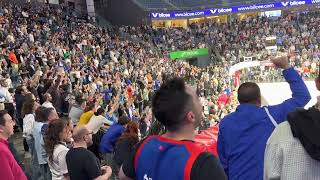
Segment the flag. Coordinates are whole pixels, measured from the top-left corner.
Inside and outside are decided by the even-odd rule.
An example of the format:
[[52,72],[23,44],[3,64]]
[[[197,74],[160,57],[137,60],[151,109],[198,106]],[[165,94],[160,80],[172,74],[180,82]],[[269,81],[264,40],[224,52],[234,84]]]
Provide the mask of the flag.
[[236,88],[240,86],[240,75],[239,71],[236,71],[235,73],[234,84]]
[[210,153],[211,153],[217,157],[218,157],[217,149],[217,145],[218,133],[219,129],[218,125],[214,125],[208,129],[203,131],[195,136],[195,141],[198,146],[204,150]]

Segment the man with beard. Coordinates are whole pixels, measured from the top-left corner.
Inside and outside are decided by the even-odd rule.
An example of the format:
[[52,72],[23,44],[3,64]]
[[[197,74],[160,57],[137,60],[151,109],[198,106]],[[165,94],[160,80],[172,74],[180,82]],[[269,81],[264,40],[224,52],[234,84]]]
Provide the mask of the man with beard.
[[69,175],[71,180],[86,180],[90,179],[99,180],[107,180],[111,176],[112,172],[111,167],[107,166],[100,167],[100,163],[96,156],[90,151],[86,149],[93,144],[92,137],[92,133],[84,126],[79,126],[74,129],[73,134],[74,143],[73,148],[69,150],[66,156],[66,161]]
[[161,122],[166,127],[167,131],[162,135],[149,137],[138,144],[131,157],[124,162],[120,170],[119,176],[121,180],[140,179],[168,179],[173,180],[192,179],[227,179],[222,168],[215,157],[208,153],[202,152],[194,143],[196,130],[200,124],[202,116],[202,107],[194,89],[179,78],[173,78],[162,85],[159,90],[155,93],[152,103],[152,110],[157,120]]

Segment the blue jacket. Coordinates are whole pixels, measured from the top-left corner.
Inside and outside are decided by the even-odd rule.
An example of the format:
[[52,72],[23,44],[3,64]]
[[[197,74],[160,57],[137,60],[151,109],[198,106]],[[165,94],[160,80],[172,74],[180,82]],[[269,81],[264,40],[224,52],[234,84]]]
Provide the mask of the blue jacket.
[[115,144],[116,142],[124,131],[125,129],[122,125],[118,124],[114,124],[107,130],[102,139],[100,143],[99,150],[102,153],[110,153],[114,151]]
[[[220,160],[224,168],[226,174],[229,180],[262,180],[263,178],[264,150],[268,139],[275,127],[273,124],[264,108],[251,104],[240,104],[235,111],[221,120],[218,138],[218,152]],[[271,115],[278,124],[286,120],[287,113],[294,111],[298,107],[303,107],[308,103],[311,98],[308,90],[302,79],[299,75],[292,67],[283,71],[283,75],[288,83],[290,84],[290,88],[293,94],[291,98],[278,105],[267,107]]]

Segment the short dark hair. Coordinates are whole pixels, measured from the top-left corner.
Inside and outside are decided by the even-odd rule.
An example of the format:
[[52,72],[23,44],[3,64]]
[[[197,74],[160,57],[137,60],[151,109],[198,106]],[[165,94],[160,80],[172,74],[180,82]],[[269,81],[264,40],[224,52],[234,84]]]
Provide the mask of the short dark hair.
[[81,96],[79,95],[75,97],[75,102],[79,105],[81,105],[84,101],[85,103],[85,99]]
[[119,118],[118,123],[118,124],[122,125],[126,125],[127,124],[131,121],[129,117],[125,115],[123,115]]
[[0,110],[0,125],[4,126],[6,122],[6,120],[4,118],[5,115],[9,113],[5,110]]
[[94,114],[96,116],[102,115],[105,114],[105,110],[103,108],[99,108]]
[[260,88],[259,87],[256,83],[251,82],[247,82],[242,84],[241,84],[238,90],[238,100],[240,104],[253,103],[254,103],[259,99],[261,98]]
[[35,120],[38,122],[47,122],[48,120],[48,118],[51,112],[55,111],[55,109],[50,107],[51,108],[43,107],[45,106],[41,106],[36,110],[35,115]]
[[184,122],[184,117],[188,111],[192,109],[192,96],[186,92],[186,85],[183,79],[175,77],[171,79],[168,79],[165,83],[161,85],[160,89],[154,94],[152,101],[152,111],[158,121],[159,121],[170,131],[175,131],[179,129]]

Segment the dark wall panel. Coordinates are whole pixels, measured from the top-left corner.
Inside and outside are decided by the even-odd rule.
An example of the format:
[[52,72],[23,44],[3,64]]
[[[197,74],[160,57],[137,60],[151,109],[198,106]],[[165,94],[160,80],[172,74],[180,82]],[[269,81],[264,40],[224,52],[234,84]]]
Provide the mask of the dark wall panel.
[[108,0],[107,3],[107,7],[96,7],[98,13],[104,17],[110,22],[114,25],[125,25],[138,26],[144,24],[150,24],[148,16],[148,12],[145,11],[136,4],[130,0]]

